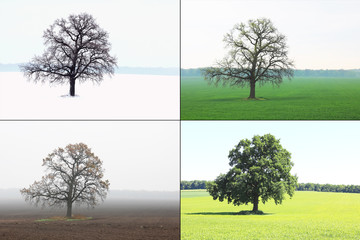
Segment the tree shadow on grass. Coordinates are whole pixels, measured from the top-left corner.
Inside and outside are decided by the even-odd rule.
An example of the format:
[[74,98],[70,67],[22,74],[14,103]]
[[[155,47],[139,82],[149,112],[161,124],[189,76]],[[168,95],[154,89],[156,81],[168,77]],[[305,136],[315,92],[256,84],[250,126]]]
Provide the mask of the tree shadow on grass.
[[239,212],[200,212],[190,213],[186,213],[186,215],[273,215],[273,213],[265,213],[261,211],[254,212],[252,211],[241,211]]
[[238,97],[231,97],[227,98],[222,98],[210,99],[206,101],[217,102],[235,102],[252,101],[266,101],[271,100],[266,98],[260,97],[255,99],[251,99]]
[[238,97],[232,97],[228,98],[221,98],[211,99],[207,99],[204,101],[217,102],[235,102],[242,101],[242,99]]
[[248,102],[246,101],[253,102],[258,102],[277,101],[296,101],[300,100],[309,99],[309,97],[301,96],[292,96],[278,97],[274,96],[271,98],[258,97],[255,99],[251,99],[238,97],[220,98],[208,99],[205,101],[216,102]]

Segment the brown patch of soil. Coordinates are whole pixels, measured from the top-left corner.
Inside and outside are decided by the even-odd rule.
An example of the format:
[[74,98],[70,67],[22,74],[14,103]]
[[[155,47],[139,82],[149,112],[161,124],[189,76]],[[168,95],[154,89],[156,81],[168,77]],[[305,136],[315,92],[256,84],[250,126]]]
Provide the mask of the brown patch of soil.
[[49,239],[60,240],[68,239],[79,240],[105,239],[140,240],[166,240],[173,240],[180,239],[180,231],[179,212],[176,206],[175,207],[147,206],[142,208],[138,206],[125,209],[124,206],[120,207],[111,206],[113,207],[101,209],[98,211],[83,211],[81,215],[91,217],[93,219],[77,221],[47,221],[39,222],[35,220],[52,217],[43,213],[40,217],[37,213],[24,211],[24,212],[17,211],[17,213],[5,214],[0,217],[0,240],[45,240]]
[[55,239],[53,240],[74,239],[122,239],[126,240],[161,239],[179,239],[179,222],[178,218],[170,217],[112,217],[110,218],[95,218],[91,220],[81,221],[73,221],[69,222],[63,221],[36,222],[32,219],[21,219],[14,221],[11,220],[7,222],[2,219],[0,226],[0,239],[9,240],[19,239],[30,240]]

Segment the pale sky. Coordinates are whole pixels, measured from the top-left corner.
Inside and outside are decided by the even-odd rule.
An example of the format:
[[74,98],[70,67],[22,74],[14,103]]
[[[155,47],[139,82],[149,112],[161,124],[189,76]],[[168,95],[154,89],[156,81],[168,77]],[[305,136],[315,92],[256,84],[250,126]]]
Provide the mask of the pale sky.
[[112,45],[111,54],[116,56],[118,60],[118,66],[143,67],[179,67],[179,0],[108,0],[104,1],[90,0],[65,0],[59,1],[37,0],[0,0],[0,27],[1,31],[0,46],[0,63],[16,63],[29,62],[34,55],[41,55],[45,49],[43,43],[43,33],[56,19],[66,18],[71,14],[78,14],[84,12],[91,14],[97,21],[98,25],[109,33],[109,40]]
[[45,169],[42,165],[42,160],[56,148],[76,143],[82,142],[88,145],[96,156],[102,160],[105,169],[104,178],[110,181],[110,189],[127,190],[170,191],[179,191],[179,123],[174,121],[101,121],[97,122],[89,121],[0,121],[0,163],[1,167],[0,182],[0,189],[27,187],[36,180],[40,180],[44,173]]
[[229,32],[236,23],[246,22],[250,19],[263,18],[263,17],[271,19],[278,31],[286,36],[289,49],[289,58],[294,60],[296,69],[360,69],[360,24],[359,17],[360,1],[356,0],[251,0],[181,0],[181,68],[207,67],[212,65],[227,54],[223,40],[225,34]]
[[269,133],[280,139],[280,144],[292,154],[292,160],[295,164],[292,170],[292,174],[297,174],[299,178],[299,182],[305,183],[309,182],[325,184],[349,184],[360,185],[359,171],[360,167],[359,142],[360,130],[360,121],[181,121],[181,180],[213,180],[221,173],[225,173],[230,169],[228,157],[229,151],[242,139],[246,138],[250,139],[255,135],[263,135]]

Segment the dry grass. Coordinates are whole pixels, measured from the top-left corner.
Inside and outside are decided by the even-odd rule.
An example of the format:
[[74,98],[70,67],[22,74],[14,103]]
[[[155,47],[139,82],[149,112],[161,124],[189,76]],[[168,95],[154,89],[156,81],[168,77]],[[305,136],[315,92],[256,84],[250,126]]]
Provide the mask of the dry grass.
[[69,218],[61,216],[53,216],[49,218],[36,220],[37,222],[52,221],[75,221],[88,220],[92,219],[92,217],[88,217],[81,215],[74,215],[70,218]]

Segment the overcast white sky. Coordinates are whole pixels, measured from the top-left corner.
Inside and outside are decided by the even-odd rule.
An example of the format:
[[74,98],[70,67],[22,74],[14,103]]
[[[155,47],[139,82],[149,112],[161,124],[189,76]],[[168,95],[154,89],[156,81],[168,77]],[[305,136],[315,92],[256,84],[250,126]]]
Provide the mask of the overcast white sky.
[[179,191],[179,123],[174,121],[144,122],[145,121],[131,122],[123,121],[119,122],[107,121],[94,122],[90,121],[81,121],[77,122],[67,121],[47,121],[41,122],[25,121],[0,121],[0,163],[1,167],[0,182],[0,189],[27,187],[36,180],[40,180],[43,175],[45,169],[42,165],[42,159],[58,147],[64,147],[69,144],[82,142],[88,145],[97,156],[102,160],[105,171],[104,178],[110,180],[110,189],[129,190],[170,191]]
[[221,59],[228,53],[224,48],[223,38],[233,27],[236,23],[245,22],[249,20],[263,17],[270,18],[279,31],[286,36],[289,49],[289,57],[294,60],[296,69],[349,69],[360,68],[360,26],[359,17],[360,1],[355,0],[230,0],[181,0],[181,68],[187,68],[206,67],[214,64],[217,59]]
[[44,52],[43,33],[56,19],[66,18],[71,14],[86,12],[93,15],[100,27],[109,32],[109,39],[112,44],[111,54],[118,57],[118,66],[147,67],[179,67],[179,0],[108,0],[104,1],[90,0],[65,0],[59,1],[37,0],[0,0],[0,27],[1,31],[0,46],[0,63],[16,63],[27,62],[35,55],[40,55]]
[[255,135],[262,135],[270,133],[280,140],[281,145],[292,154],[292,160],[295,164],[292,170],[292,174],[297,174],[299,178],[299,182],[305,182],[339,184],[351,184],[360,185],[359,171],[360,167],[359,142],[360,130],[360,121],[182,121],[181,126],[181,176],[182,180],[213,180],[221,173],[225,173],[230,169],[228,157],[229,151],[242,139],[246,138],[250,139]]

